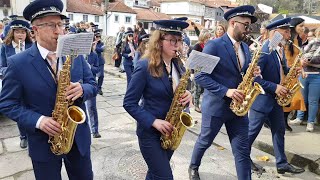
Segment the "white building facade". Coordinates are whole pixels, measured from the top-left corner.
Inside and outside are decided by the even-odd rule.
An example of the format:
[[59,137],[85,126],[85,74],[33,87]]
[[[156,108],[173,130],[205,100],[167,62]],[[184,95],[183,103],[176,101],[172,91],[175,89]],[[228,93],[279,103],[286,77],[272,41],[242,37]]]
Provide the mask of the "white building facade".
[[120,12],[114,12],[110,11],[112,12],[108,12],[108,19],[106,24],[108,25],[107,28],[107,35],[110,36],[116,36],[116,35],[119,30],[121,26],[124,26],[126,30],[128,26],[129,27],[133,28],[133,27],[136,23],[136,14]]

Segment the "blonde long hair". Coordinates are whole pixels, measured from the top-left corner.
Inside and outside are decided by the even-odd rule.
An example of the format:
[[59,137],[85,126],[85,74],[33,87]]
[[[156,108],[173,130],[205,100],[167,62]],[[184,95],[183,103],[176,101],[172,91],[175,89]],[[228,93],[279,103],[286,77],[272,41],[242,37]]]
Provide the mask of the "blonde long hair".
[[166,35],[166,33],[162,31],[156,30],[152,33],[152,34],[149,40],[149,45],[144,55],[143,54],[143,58],[147,58],[149,61],[148,69],[150,73],[153,77],[161,77],[163,74],[163,63],[161,59],[161,55],[162,49],[161,44],[161,40],[164,35]]

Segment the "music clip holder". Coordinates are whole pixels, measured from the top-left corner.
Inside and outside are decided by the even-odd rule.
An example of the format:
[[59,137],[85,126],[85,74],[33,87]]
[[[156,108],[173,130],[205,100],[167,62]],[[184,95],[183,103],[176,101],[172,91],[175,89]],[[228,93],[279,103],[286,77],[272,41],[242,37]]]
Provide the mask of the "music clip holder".
[[94,33],[90,32],[92,33],[79,33],[75,34],[59,35],[58,40],[58,42],[56,54],[57,57],[61,57],[69,55],[75,56],[80,54],[81,55],[88,54],[86,55],[90,54],[91,50],[92,43],[93,41]]
[[[201,52],[195,50],[191,50],[193,51],[190,54],[188,60],[187,58],[186,66],[188,69],[192,69],[196,70],[210,74],[211,74],[214,69],[218,63],[220,59],[220,57],[215,56]],[[196,71],[195,73],[197,73]]]

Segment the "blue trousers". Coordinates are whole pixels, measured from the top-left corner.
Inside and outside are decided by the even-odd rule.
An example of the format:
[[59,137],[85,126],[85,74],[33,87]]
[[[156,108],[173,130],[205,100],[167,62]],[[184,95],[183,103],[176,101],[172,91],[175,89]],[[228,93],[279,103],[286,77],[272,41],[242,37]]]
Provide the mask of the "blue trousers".
[[87,101],[88,114],[90,122],[91,128],[91,132],[94,134],[99,132],[98,129],[98,115],[96,103],[96,97],[94,97],[88,100]]
[[211,145],[214,139],[218,133],[221,128],[223,124],[225,124],[231,145],[233,154],[234,155],[237,174],[239,180],[251,180],[251,174],[250,153],[248,139],[248,119],[246,116],[244,117],[224,118],[209,116],[211,115],[202,114],[202,118],[201,131],[195,144],[190,165],[190,168],[194,169],[198,169],[201,163],[201,160],[205,152]]
[[164,150],[161,146],[160,142],[160,138],[138,138],[140,150],[146,163],[147,163],[148,169],[146,177],[146,180],[173,180],[172,170],[171,169],[170,164],[170,160],[173,154],[173,150]]
[[[304,79],[300,77],[300,81],[303,85],[304,87],[301,91],[304,98],[305,105],[308,107],[308,123],[314,123],[316,118],[317,113],[319,108],[320,88],[320,75],[316,74],[310,74]],[[302,111],[298,111],[297,116],[298,118],[302,120],[304,115],[304,112]]]
[[126,71],[127,81],[127,86],[128,86],[131,79],[131,78],[133,71],[134,68],[133,65],[124,65],[125,73]]
[[276,158],[276,164],[277,168],[279,168],[283,167],[288,164],[284,149],[285,124],[284,117],[283,108],[277,104],[275,104],[271,112],[267,113],[264,113],[256,111],[252,109],[250,110],[249,117],[249,147],[251,148],[252,145],[254,141],[258,135],[261,129],[264,122],[266,122],[270,128],[271,129],[274,151]]
[[81,156],[76,145],[76,143],[75,142],[70,152],[66,155],[60,156],[56,156],[56,158],[52,159],[47,162],[42,162],[32,161],[35,177],[38,180],[62,180],[61,175],[62,159],[63,159],[69,179],[70,180],[93,180],[93,176],[92,165],[90,155],[90,150],[85,156]]
[[20,135],[20,139],[27,139],[26,129],[25,128],[20,126],[19,123],[17,123],[19,130]]
[[98,90],[101,90],[102,88],[103,81],[104,77],[104,65],[100,65],[99,67],[98,78]]

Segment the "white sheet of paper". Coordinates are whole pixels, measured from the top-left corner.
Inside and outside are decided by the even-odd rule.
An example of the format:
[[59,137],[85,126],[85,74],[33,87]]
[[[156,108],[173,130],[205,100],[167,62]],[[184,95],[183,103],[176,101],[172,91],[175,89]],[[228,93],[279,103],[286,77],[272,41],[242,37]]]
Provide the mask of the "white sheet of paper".
[[92,33],[80,33],[74,34],[60,35],[58,39],[58,44],[56,53],[58,58],[59,57],[60,57],[68,55],[72,55],[73,52],[75,56],[76,55],[90,54],[92,44],[94,35],[94,33],[90,32]]
[[269,47],[270,52],[276,49],[276,48],[281,41],[283,37],[277,30],[274,34],[273,38],[271,39],[268,47]]
[[201,52],[194,50],[192,50],[187,61],[186,66],[189,69],[200,69],[201,72],[210,73],[208,74],[212,73],[212,72],[218,63],[220,59],[220,57],[215,56],[211,55]]

